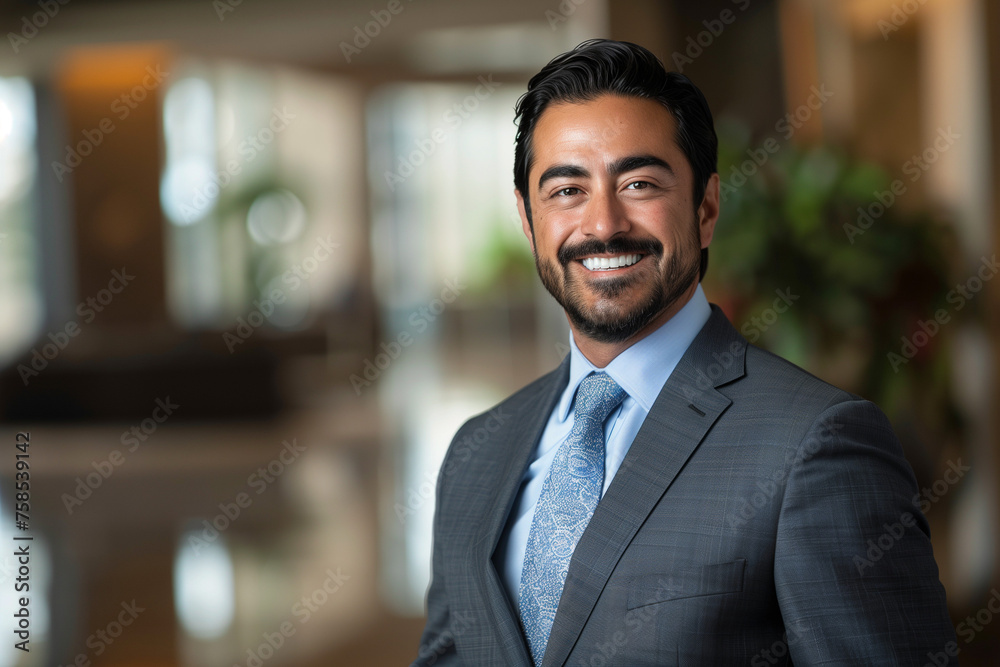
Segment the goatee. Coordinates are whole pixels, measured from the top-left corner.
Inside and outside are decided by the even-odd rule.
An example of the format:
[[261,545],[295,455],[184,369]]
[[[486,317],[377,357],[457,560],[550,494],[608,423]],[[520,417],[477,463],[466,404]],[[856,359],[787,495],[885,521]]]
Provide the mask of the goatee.
[[536,268],[543,284],[565,311],[577,332],[601,343],[619,343],[627,340],[647,326],[656,316],[676,303],[698,278],[700,270],[700,251],[695,240],[696,252],[690,254],[692,260],[685,262],[680,251],[671,255],[662,273],[653,280],[648,293],[626,310],[616,307],[601,312],[585,306],[585,290],[597,291],[603,299],[616,299],[644,280],[644,274],[634,271],[622,276],[610,276],[589,282],[589,287],[581,285],[569,270],[570,263],[583,256],[603,254],[617,255],[638,253],[644,255],[641,262],[654,262],[658,268],[663,255],[663,244],[654,239],[614,238],[606,244],[595,239],[573,246],[563,246],[557,256],[563,272],[560,282],[557,268],[553,263],[540,260],[535,253]]

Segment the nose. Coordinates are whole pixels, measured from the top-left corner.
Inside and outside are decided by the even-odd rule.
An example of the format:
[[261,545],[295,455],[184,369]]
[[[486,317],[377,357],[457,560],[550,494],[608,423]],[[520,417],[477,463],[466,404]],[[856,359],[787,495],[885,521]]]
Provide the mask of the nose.
[[603,242],[608,242],[613,236],[629,231],[630,225],[625,208],[617,196],[614,187],[601,187],[593,191],[587,203],[582,225],[581,232],[590,237],[594,237]]

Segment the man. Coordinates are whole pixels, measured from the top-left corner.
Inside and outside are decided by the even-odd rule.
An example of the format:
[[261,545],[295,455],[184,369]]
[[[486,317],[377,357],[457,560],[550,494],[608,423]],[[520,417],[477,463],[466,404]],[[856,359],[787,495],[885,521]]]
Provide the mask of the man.
[[571,351],[559,367],[459,429],[439,474],[428,619],[415,665],[799,665],[950,665],[957,650],[923,515],[910,501],[919,491],[888,421],[879,409],[744,341],[716,305],[708,304],[700,286],[719,209],[716,136],[706,99],[687,78],[670,72],[647,50],[629,43],[593,39],[556,58],[531,80],[516,109],[515,195],[541,280],[564,309],[571,327]]

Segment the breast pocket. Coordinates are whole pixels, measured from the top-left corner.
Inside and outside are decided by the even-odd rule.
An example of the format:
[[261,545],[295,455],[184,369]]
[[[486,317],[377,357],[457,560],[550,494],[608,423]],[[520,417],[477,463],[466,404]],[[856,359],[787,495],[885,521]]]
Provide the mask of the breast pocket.
[[683,569],[668,573],[658,573],[643,575],[633,578],[630,583],[627,604],[628,611],[649,605],[667,601],[693,597],[742,592],[746,565],[746,559],[741,558],[734,561]]

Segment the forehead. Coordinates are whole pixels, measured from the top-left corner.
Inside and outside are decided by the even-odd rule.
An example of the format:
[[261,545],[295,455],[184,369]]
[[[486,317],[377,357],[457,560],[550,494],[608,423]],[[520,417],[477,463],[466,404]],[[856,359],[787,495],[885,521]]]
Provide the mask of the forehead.
[[672,158],[678,162],[687,162],[676,158],[683,155],[676,141],[676,122],[671,112],[658,101],[643,98],[604,95],[584,102],[558,102],[547,107],[538,119],[532,136],[533,160],[532,171],[574,158],[573,162],[589,158],[612,159],[629,155],[646,154]]

